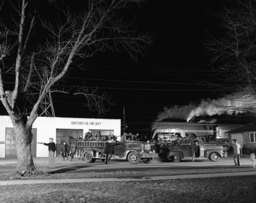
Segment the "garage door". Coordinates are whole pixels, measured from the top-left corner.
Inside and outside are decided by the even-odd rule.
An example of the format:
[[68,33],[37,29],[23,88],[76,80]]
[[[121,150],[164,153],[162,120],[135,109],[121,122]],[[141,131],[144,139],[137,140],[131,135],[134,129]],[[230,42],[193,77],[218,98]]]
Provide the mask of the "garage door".
[[[5,157],[8,158],[17,158],[16,153],[16,147],[15,136],[14,129],[12,128],[6,128],[6,132],[5,135],[6,139],[5,146]],[[33,128],[32,131],[33,137],[31,145],[32,155],[34,157],[36,157],[36,146],[37,134],[37,130]]]
[[81,129],[56,129],[56,146],[57,150],[56,151],[56,155],[59,156],[61,155],[61,145],[64,140],[69,146],[73,141],[75,139],[79,139],[79,137],[83,137],[83,130]]

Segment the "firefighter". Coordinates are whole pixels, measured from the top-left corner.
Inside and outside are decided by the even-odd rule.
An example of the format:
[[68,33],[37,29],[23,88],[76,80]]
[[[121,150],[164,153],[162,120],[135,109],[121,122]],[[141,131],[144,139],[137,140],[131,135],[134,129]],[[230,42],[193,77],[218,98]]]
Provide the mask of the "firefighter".
[[192,155],[192,162],[194,162],[196,156],[197,157],[198,157],[199,149],[199,141],[200,140],[197,139],[193,140],[191,145]]
[[66,158],[67,161],[68,157],[68,147],[69,147],[65,141],[63,141],[61,147],[61,154],[63,158],[63,160],[64,162]]
[[[107,141],[106,142],[105,152],[106,156],[105,160],[105,164],[107,164],[109,160],[108,159],[112,156],[113,153],[114,155],[114,146],[120,145],[119,144],[118,140],[117,142],[117,137],[113,135],[111,135],[109,140]],[[110,157],[109,156],[110,154]]]
[[77,140],[76,140],[71,144],[70,149],[70,161],[72,161],[77,150]]
[[106,137],[106,143],[104,144],[106,144],[104,152],[106,155],[105,160],[105,164],[109,163],[108,162],[109,154],[111,154],[112,156],[113,146],[112,144],[113,140],[111,135],[110,137]]

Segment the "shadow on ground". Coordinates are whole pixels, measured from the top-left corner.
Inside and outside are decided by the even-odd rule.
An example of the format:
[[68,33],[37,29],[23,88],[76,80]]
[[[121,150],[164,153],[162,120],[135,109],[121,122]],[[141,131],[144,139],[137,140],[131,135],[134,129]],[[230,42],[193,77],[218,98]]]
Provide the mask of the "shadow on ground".
[[91,166],[79,165],[71,165],[73,166],[69,166],[61,167],[63,166],[56,167],[52,170],[54,171],[52,171],[47,172],[51,174],[62,173],[74,171],[78,169],[88,168]]
[[[184,166],[171,167],[161,168],[150,167],[130,168],[113,168],[91,169],[87,169],[89,166],[84,166],[78,165],[76,166],[71,166],[63,167],[59,169],[56,169],[52,171],[50,171],[47,173],[54,174],[64,173],[71,172],[78,173],[93,172],[97,173],[106,172],[115,172],[128,171],[126,172],[132,171],[137,172],[141,171],[162,170],[175,170],[175,171],[184,169],[201,170],[208,169],[212,169],[214,173],[214,169],[218,170],[225,169],[234,169],[237,171],[242,171],[247,170],[252,168],[249,166],[243,166],[239,167],[233,166],[229,166],[223,165],[217,166],[211,167],[213,166],[202,166],[198,167]],[[84,170],[76,171],[79,169],[86,169],[86,170]]]

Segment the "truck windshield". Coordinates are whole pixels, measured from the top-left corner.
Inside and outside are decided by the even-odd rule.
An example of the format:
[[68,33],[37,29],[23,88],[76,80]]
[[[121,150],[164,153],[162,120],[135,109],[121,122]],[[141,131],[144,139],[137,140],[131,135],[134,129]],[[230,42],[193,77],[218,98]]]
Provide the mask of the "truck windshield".
[[180,133],[176,133],[168,132],[169,133],[161,132],[157,132],[155,138],[157,139],[161,139],[161,140],[169,142],[174,141],[180,138],[181,138],[181,134]]

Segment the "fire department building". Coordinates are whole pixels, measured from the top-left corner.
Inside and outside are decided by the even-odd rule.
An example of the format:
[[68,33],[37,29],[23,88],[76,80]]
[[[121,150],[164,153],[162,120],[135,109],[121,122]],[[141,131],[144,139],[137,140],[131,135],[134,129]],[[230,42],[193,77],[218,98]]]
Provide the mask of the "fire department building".
[[[33,132],[33,138],[31,146],[32,148],[32,155],[35,157],[48,157],[48,150],[47,146],[41,144],[37,144],[37,142],[49,143],[49,138],[53,138],[56,144],[58,149],[62,141],[67,141],[65,142],[70,143],[72,139],[77,139],[80,137],[84,137],[85,133],[90,132],[94,135],[108,135],[112,134],[117,136],[121,135],[121,119],[103,119],[81,118],[71,118],[49,117],[38,117],[33,125],[32,134]],[[0,116],[0,158],[16,158],[15,139],[14,132],[11,120],[10,120],[9,116]]]

